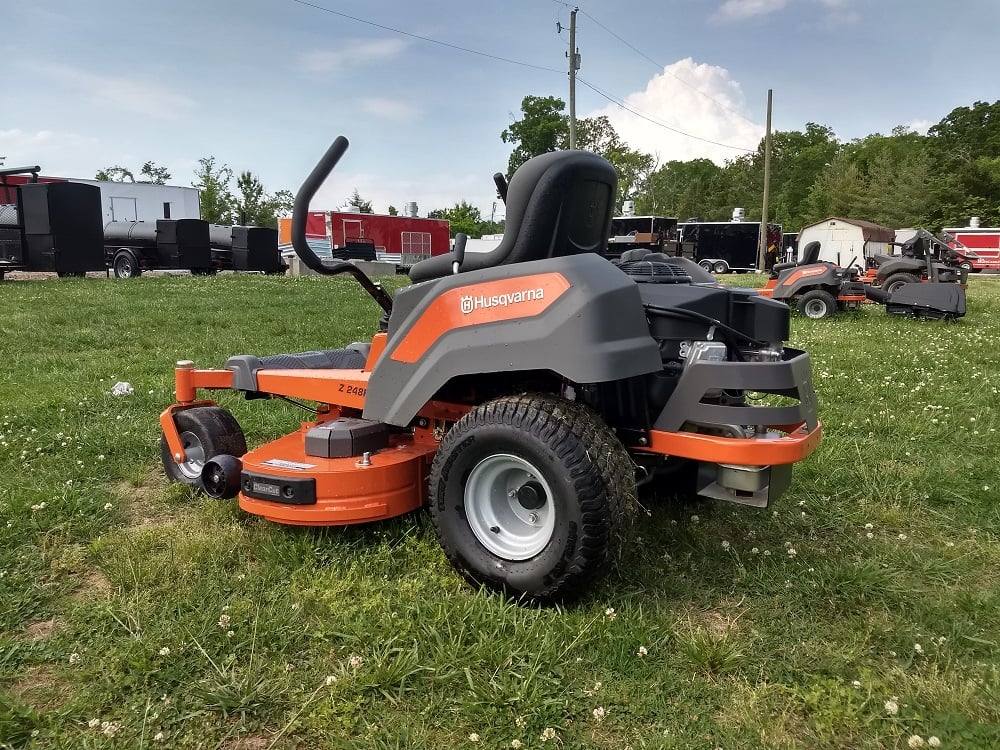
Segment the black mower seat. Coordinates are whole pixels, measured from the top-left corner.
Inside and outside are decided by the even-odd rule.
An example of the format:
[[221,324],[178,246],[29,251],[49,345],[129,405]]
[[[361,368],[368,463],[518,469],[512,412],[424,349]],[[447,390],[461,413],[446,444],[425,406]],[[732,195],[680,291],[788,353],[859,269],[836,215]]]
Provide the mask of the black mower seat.
[[[577,150],[565,150],[542,154],[530,159],[518,168],[511,179],[507,190],[505,230],[501,243],[491,251],[465,254],[461,272],[582,253],[601,252],[606,245],[614,204],[617,174],[609,162],[592,152]],[[409,274],[412,282],[416,283],[451,275],[454,254],[448,253],[415,263]]]
[[256,373],[260,370],[327,369],[362,369],[366,363],[370,344],[358,342],[341,349],[311,351],[296,353],[268,355],[263,357],[251,355],[239,355],[230,357],[225,368],[234,371],[234,390],[257,391]]

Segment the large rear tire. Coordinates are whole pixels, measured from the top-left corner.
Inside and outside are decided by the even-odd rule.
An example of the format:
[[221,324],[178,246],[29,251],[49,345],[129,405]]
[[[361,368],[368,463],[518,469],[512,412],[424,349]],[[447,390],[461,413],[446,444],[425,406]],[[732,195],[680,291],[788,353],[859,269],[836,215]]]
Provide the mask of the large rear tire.
[[165,438],[161,434],[161,458],[166,475],[170,480],[200,487],[202,470],[206,462],[219,455],[243,456],[247,450],[245,437],[239,424],[230,412],[220,407],[207,406],[188,409],[177,412],[174,418],[183,443],[187,460],[182,464],[177,464],[173,459]]
[[441,545],[452,564],[470,583],[499,591],[514,598],[542,603],[571,600],[583,594],[595,579],[607,571],[616,558],[625,533],[627,512],[635,505],[636,489],[632,464],[623,446],[602,419],[585,405],[548,395],[526,395],[496,399],[472,410],[449,430],[435,454],[429,481],[430,510]]
[[900,272],[891,275],[883,282],[882,287],[887,293],[891,294],[896,291],[904,285],[910,283],[919,283],[920,279],[916,276],[912,274],[904,272]]
[[820,319],[832,316],[837,310],[837,302],[835,297],[827,291],[820,289],[815,289],[807,292],[800,297],[798,303],[798,309],[802,314],[811,319]]

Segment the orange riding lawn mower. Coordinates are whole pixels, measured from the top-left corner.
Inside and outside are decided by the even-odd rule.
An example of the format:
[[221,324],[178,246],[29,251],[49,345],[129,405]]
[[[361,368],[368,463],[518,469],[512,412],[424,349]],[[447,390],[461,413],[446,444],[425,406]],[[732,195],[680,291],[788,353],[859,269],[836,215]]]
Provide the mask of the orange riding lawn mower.
[[883,304],[889,314],[945,320],[954,320],[966,314],[965,289],[968,271],[959,265],[950,248],[922,228],[901,245],[900,255],[875,255],[865,269],[853,259],[846,268],[832,262],[818,260],[821,250],[820,242],[810,242],[804,249],[800,261],[775,264],[761,293],[766,297],[787,302],[809,318],[818,319],[829,317],[842,310],[853,309],[864,303]]
[[[527,602],[565,601],[583,593],[615,558],[639,500],[695,495],[764,508],[789,486],[792,464],[810,455],[821,441],[808,354],[782,345],[789,336],[789,308],[754,292],[693,282],[691,261],[677,257],[653,275],[643,268],[616,267],[604,257],[618,177],[607,160],[586,151],[559,151],[531,158],[499,189],[507,204],[505,234],[494,251],[465,254],[464,236],[457,237],[453,253],[420,261],[410,271],[411,283],[391,296],[352,263],[321,261],[305,241],[309,201],[348,147],[343,137],[337,138],[295,196],[292,245],[304,263],[320,274],[351,274],[385,312],[371,341],[300,353],[232,356],[222,369],[198,369],[188,360],[176,364],[176,402],[161,414],[163,463],[169,478],[200,488],[212,498],[236,498],[244,511],[284,525],[331,526],[368,523],[428,508],[441,545],[452,564],[470,582]],[[252,399],[276,398],[315,402],[314,418],[282,437],[250,450],[233,415],[198,393],[214,389],[235,390]],[[782,397],[779,404],[760,399],[759,393]]]

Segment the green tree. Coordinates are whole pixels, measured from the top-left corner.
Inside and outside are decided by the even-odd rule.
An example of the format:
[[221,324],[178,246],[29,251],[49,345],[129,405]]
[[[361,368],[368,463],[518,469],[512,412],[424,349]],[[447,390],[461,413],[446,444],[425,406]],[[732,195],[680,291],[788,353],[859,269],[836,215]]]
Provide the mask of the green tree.
[[696,216],[707,220],[723,218],[726,208],[720,201],[722,190],[722,169],[709,159],[696,159],[688,161],[670,161],[647,175],[636,197],[636,210],[642,214],[675,216],[681,219],[691,218]]
[[504,143],[512,144],[513,150],[509,158],[507,174],[509,179],[519,166],[534,156],[562,148],[568,137],[568,122],[566,116],[562,114],[566,103],[557,97],[541,97],[529,95],[524,97],[521,103],[521,119],[513,122],[501,132],[501,138]]
[[398,209],[393,205],[389,205],[387,211],[388,215],[393,216],[397,216],[398,214]]
[[357,188],[354,188],[353,193],[346,206],[353,206],[357,207],[359,213],[365,213],[369,214],[373,213],[373,207],[371,202],[361,196]]
[[135,178],[133,172],[127,168],[119,165],[113,166],[98,170],[95,176],[95,180],[109,182],[123,182],[135,183]]
[[199,158],[199,165],[195,171],[195,180],[191,185],[199,190],[201,218],[211,223],[222,224],[231,224],[233,220],[233,212],[234,198],[229,188],[233,177],[233,171],[225,164],[218,165],[214,156]]
[[428,218],[444,219],[449,221],[452,238],[459,232],[464,233],[470,237],[478,238],[482,236],[482,220],[479,208],[463,200],[450,208],[434,210],[428,213]]
[[142,166],[139,173],[146,178],[137,182],[143,183],[164,185],[172,177],[167,168],[159,165],[152,161],[146,161]]
[[[578,121],[577,145],[580,149],[592,151],[602,156],[610,162],[618,174],[618,195],[616,208],[620,209],[623,201],[634,194],[636,190],[653,168],[654,162],[653,157],[629,147],[620,137],[606,116],[600,116],[595,118],[585,118]],[[566,141],[568,146],[568,124]]]

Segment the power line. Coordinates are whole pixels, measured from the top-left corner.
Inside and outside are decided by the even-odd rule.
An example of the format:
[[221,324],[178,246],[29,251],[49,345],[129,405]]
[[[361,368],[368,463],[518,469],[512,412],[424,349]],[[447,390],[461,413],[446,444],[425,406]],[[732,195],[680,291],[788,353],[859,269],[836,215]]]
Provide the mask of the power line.
[[741,113],[668,70],[666,66],[654,59],[623,37],[618,34],[582,8],[578,11],[588,18],[598,26],[643,58],[657,67],[661,72],[665,73],[689,88],[710,100],[720,107],[756,126],[755,122]]
[[687,132],[667,124],[647,114],[633,108],[616,98],[593,85],[577,75],[577,81],[581,83],[602,97],[624,110],[653,124],[678,134],[710,144],[747,153],[754,153],[756,149],[749,149],[716,141]]
[[[551,67],[540,65],[493,54],[425,36],[363,18],[358,17],[304,0],[289,0],[297,4],[370,26],[443,47],[528,68],[561,74],[565,71]],[[577,76],[577,80],[599,95],[622,109],[651,123],[680,135],[721,147],[751,153],[755,150],[730,145],[698,136],[667,124],[649,115],[627,105],[616,98]],[[561,5],[569,5],[559,0],[552,0]],[[580,10],[593,20],[592,16]]]
[[535,64],[465,47],[455,44],[425,36],[355,16],[310,2],[306,0],[290,0],[292,2],[360,23],[422,41],[459,51],[528,68],[558,73],[562,73],[562,71],[552,67]]

